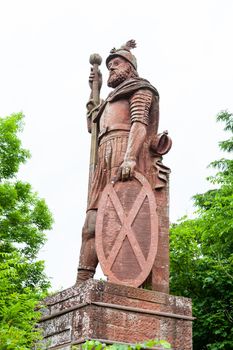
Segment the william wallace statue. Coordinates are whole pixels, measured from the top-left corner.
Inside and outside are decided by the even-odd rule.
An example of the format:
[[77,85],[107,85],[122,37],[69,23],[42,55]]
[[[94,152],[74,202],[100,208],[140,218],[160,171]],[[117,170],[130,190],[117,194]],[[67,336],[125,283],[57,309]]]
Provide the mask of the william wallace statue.
[[[107,86],[114,89],[108,96],[106,100],[100,103],[93,102],[93,84],[97,79],[98,94],[101,87],[101,75],[99,71],[90,75],[89,81],[92,92],[91,97],[87,105],[88,110],[87,119],[89,133],[95,127],[97,131],[96,135],[98,152],[93,176],[91,180],[86,218],[82,233],[82,243],[78,270],[77,283],[81,282],[93,277],[99,260],[104,259],[101,254],[106,250],[99,241],[95,243],[97,226],[102,228],[100,233],[103,237],[103,244],[111,244],[107,255],[113,254],[114,258],[108,260],[106,255],[107,268],[110,276],[116,274],[118,279],[127,285],[127,271],[117,274],[116,270],[123,271],[124,262],[130,265],[126,268],[130,270],[138,265],[139,272],[133,271],[132,280],[137,278],[137,274],[140,274],[149,259],[151,271],[155,259],[158,241],[159,219],[153,216],[158,210],[152,208],[156,204],[156,192],[167,186],[167,180],[169,169],[162,164],[162,155],[168,152],[171,146],[171,141],[166,132],[158,135],[159,113],[159,94],[156,88],[151,85],[149,81],[139,77],[137,70],[137,60],[130,50],[136,47],[135,41],[131,40],[117,49],[112,49],[106,60],[106,64],[109,71]],[[142,202],[145,208],[140,209],[140,205],[130,215],[130,208],[134,206],[134,202],[140,202],[139,193],[145,193]],[[128,261],[130,252],[139,256],[135,264],[132,259]],[[108,189],[103,199],[105,189],[110,185],[114,190],[114,195],[109,199],[112,192]],[[148,276],[149,270],[141,279],[136,286],[141,285]],[[113,267],[114,260],[119,259],[117,267]],[[131,223],[127,222],[127,215],[132,217]],[[98,255],[98,244],[102,246]],[[120,243],[115,244],[118,248],[113,246],[118,239]],[[151,234],[152,226],[156,232]],[[145,242],[149,242],[148,247],[144,246]],[[153,235],[157,236],[153,244]],[[115,197],[119,191],[119,199]],[[144,185],[148,187],[141,191]],[[155,226],[152,220],[157,220]],[[146,225],[151,219],[151,224]],[[152,192],[155,200],[151,197]],[[152,250],[151,258],[149,257]]]

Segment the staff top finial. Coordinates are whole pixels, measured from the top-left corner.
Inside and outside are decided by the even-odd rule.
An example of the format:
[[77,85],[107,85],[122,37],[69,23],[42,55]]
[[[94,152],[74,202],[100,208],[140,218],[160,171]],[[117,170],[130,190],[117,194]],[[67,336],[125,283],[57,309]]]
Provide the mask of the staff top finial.
[[102,59],[100,55],[96,53],[95,53],[91,55],[90,56],[89,61],[91,65],[98,64],[96,65],[101,65],[102,61]]

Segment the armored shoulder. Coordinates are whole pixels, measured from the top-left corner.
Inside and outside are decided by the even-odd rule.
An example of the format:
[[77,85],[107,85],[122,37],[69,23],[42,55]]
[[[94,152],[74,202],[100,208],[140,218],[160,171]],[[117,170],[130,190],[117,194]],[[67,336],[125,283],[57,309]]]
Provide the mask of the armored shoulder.
[[152,91],[149,89],[139,89],[131,96],[129,100],[131,121],[132,123],[137,121],[147,125],[149,124],[149,111],[152,103],[153,95]]

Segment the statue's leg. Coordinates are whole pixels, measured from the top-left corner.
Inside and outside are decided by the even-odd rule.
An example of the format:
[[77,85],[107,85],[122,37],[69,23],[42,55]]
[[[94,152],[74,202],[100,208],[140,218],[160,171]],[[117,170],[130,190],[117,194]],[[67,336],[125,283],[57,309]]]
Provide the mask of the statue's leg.
[[82,243],[80,253],[78,272],[77,279],[77,283],[82,282],[94,276],[96,267],[98,263],[98,260],[95,247],[95,229],[97,210],[89,210],[87,213],[85,222],[83,227],[82,234]]

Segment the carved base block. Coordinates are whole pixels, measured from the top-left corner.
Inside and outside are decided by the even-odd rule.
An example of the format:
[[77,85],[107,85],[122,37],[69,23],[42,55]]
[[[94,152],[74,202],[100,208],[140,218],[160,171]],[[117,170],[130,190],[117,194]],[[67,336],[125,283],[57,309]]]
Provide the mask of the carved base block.
[[47,349],[53,349],[68,350],[72,349],[72,345],[81,344],[87,339],[98,339],[107,343],[120,342],[132,343],[145,341],[149,339],[156,338],[167,340],[172,346],[174,350],[192,350],[192,317],[191,300],[186,298],[173,296],[163,293],[125,286],[94,280],[88,280],[81,285],[72,287],[47,298],[45,301],[46,307],[43,311],[43,315],[39,326],[43,328],[44,340]]

